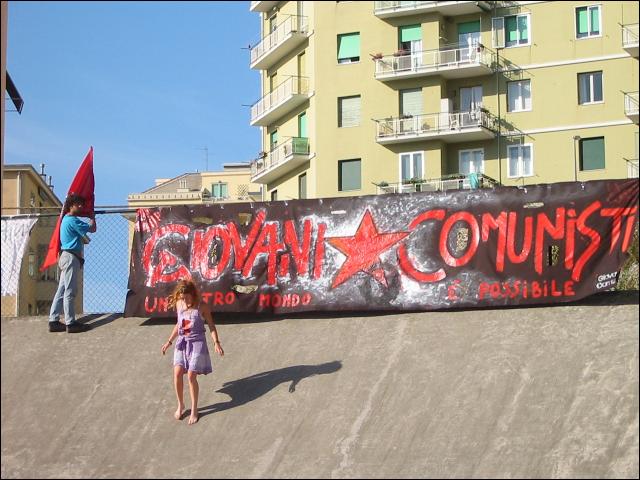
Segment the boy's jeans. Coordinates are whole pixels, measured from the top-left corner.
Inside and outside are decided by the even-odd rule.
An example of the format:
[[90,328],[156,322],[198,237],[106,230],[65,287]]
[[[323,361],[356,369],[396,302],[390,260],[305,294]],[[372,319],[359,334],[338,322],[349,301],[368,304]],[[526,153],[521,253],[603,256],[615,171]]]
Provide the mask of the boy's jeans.
[[71,253],[63,251],[59,257],[58,265],[61,271],[58,288],[54,297],[51,307],[49,319],[50,322],[57,322],[64,307],[65,324],[68,325],[75,322],[75,299],[77,291],[77,284],[80,271],[82,267],[79,260]]

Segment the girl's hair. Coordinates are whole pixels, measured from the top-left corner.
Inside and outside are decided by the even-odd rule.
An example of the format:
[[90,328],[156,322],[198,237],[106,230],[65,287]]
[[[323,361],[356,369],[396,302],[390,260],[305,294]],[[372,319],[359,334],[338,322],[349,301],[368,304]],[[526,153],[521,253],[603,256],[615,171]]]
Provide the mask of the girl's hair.
[[199,301],[200,295],[196,286],[194,282],[190,280],[180,280],[174,289],[172,293],[168,298],[168,307],[171,309],[175,308],[177,302],[181,294],[191,294],[194,299],[194,303],[197,304]]

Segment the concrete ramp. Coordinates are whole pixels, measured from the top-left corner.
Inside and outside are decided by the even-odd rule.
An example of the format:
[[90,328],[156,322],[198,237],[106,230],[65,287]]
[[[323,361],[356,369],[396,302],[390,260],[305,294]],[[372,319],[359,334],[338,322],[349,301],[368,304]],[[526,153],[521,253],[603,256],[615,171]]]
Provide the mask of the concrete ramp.
[[2,319],[2,478],[232,478],[370,478],[475,477],[637,478],[639,474],[638,371],[638,292],[599,295],[581,303],[537,308],[452,311],[329,318],[325,315],[245,323],[218,323],[226,356],[214,359],[214,374],[200,377],[200,421],[192,427],[171,417],[176,407],[171,375],[171,355],[161,356],[160,348],[173,326],[166,322],[104,317],[89,320],[96,328],[84,334],[48,333],[45,317]]

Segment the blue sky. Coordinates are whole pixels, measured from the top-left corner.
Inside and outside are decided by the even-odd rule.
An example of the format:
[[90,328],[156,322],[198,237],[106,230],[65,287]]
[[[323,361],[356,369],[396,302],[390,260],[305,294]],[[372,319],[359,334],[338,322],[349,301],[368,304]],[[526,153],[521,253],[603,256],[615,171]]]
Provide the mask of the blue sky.
[[209,148],[209,170],[221,169],[223,163],[252,160],[260,149],[259,129],[249,126],[249,108],[241,105],[254,103],[260,96],[258,73],[249,69],[249,51],[241,49],[259,40],[259,16],[249,11],[249,1],[232,2],[9,2],[7,68],[25,103],[22,115],[8,111],[5,116],[5,163],[30,163],[39,171],[39,163],[45,163],[48,174],[52,175],[56,194],[63,200],[72,178],[91,145],[94,149],[94,172],[96,180],[96,205],[126,205],[127,194],[144,191],[152,186],[155,178],[166,178],[197,170],[206,170],[204,146]]

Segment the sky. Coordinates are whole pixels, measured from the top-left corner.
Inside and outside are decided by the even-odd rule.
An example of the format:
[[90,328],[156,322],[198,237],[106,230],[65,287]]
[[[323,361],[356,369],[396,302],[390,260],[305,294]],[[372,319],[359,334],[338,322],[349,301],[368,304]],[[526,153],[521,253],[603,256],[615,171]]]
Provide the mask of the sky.
[[[138,193],[153,187],[155,178],[170,178],[189,172],[221,169],[223,163],[253,160],[260,150],[259,128],[249,126],[250,106],[260,98],[259,73],[249,69],[249,52],[246,48],[259,40],[259,15],[249,12],[249,2],[21,2],[10,1],[8,16],[7,69],[24,101],[23,113],[5,113],[5,164],[32,164],[39,173],[41,163],[46,163],[46,173],[52,176],[55,194],[63,201],[72,179],[90,147],[94,147],[96,206],[125,206],[129,193]],[[9,101],[6,109],[14,108]]]

